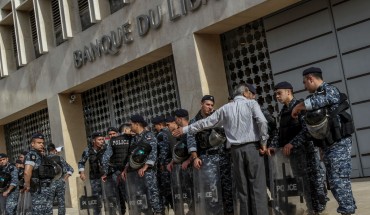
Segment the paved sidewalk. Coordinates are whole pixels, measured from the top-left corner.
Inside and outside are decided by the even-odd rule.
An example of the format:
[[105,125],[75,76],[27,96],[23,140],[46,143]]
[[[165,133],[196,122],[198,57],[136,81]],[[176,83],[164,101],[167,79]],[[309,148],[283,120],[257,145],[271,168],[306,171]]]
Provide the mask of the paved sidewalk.
[[[352,182],[352,187],[356,202],[358,208],[356,212],[356,215],[369,215],[370,213],[370,178],[361,178],[359,179],[353,179]],[[331,193],[329,190],[329,196],[330,200],[327,205],[327,212],[331,215],[337,215],[336,208],[337,210],[338,205]],[[77,209],[68,208],[67,211],[67,215],[77,215],[79,214]],[[171,210],[169,214],[169,215],[173,215],[174,214],[172,210]],[[55,210],[54,212],[55,215],[57,214]]]

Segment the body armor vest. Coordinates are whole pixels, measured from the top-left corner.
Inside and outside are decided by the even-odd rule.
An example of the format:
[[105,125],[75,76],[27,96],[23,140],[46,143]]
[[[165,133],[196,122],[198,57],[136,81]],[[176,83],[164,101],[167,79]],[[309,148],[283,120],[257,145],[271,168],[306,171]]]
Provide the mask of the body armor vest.
[[112,155],[110,159],[110,164],[117,167],[123,167],[126,165],[128,154],[129,156],[129,149],[132,137],[129,135],[125,134],[120,136],[112,138],[110,141],[110,146],[111,144],[113,154]]
[[295,119],[291,117],[291,113],[293,108],[294,107],[299,103],[298,99],[293,105],[293,107],[287,111],[281,112],[280,117],[279,137],[279,147],[282,147],[289,143],[301,130],[303,128],[298,119]]
[[101,162],[102,162],[102,157],[105,151],[105,147],[104,146],[97,152],[95,152],[92,146],[89,149],[89,155],[90,173],[90,179],[96,179],[100,178],[103,174]]
[[10,184],[11,180],[11,173],[16,167],[14,165],[10,164],[6,165],[8,166],[3,167],[3,168],[0,172],[0,192],[2,192],[6,191],[6,190]]
[[[165,161],[167,164],[171,161],[172,157],[172,154],[174,147],[177,143],[176,139],[169,130],[165,129],[162,129],[157,136],[158,143],[162,142],[164,139],[164,135],[168,136],[167,137],[167,144],[169,144],[169,147],[170,153],[168,153],[168,157],[164,158],[167,160]],[[158,153],[160,153],[160,151],[158,148]],[[159,148],[159,143],[158,146]]]
[[[197,145],[197,150],[200,151],[204,151],[209,149],[212,148],[212,147],[209,142],[209,136],[211,135],[212,129],[207,129],[200,131],[195,134],[195,138]],[[198,121],[204,118],[202,116],[200,110],[195,117],[195,120]]]
[[54,179],[57,175],[61,174],[62,169],[60,165],[52,159],[48,157],[44,156],[41,156],[41,163],[39,167],[34,169],[33,168],[32,178],[36,178],[42,180]]

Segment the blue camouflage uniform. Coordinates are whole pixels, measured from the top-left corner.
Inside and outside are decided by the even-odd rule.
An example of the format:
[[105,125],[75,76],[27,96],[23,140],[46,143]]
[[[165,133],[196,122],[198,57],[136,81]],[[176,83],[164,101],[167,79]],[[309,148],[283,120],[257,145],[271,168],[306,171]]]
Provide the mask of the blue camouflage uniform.
[[63,215],[66,213],[65,204],[65,195],[66,183],[64,179],[64,177],[67,173],[70,177],[73,174],[74,170],[65,160],[64,158],[58,155],[52,155],[54,156],[58,156],[60,160],[60,162],[57,162],[61,165],[62,169],[62,177],[52,182],[51,187],[51,191],[54,195],[53,197],[57,199],[58,205],[58,215]]
[[[324,144],[322,147],[324,154],[324,161],[327,172],[329,184],[332,193],[339,205],[337,212],[344,214],[351,214],[355,213],[356,206],[351,187],[350,178],[352,169],[351,162],[352,137],[345,137],[330,145]],[[335,110],[339,106],[340,96],[340,92],[336,87],[325,82],[323,82],[316,91],[315,93],[311,94],[308,98],[304,100],[305,107],[307,111],[320,109],[321,108],[328,107],[329,114]]]
[[163,128],[162,130],[158,132],[157,138],[158,142],[158,168],[159,166],[158,173],[158,177],[160,194],[163,200],[163,204],[168,207],[170,206],[173,207],[172,201],[171,188],[171,184],[170,173],[167,169],[166,166],[171,162],[172,156],[172,150],[174,143],[175,139],[170,132],[168,128]]
[[[7,197],[3,197],[2,194],[4,193],[0,193],[0,198],[4,198],[5,202],[5,214],[8,215],[15,215],[16,213],[17,204],[18,200],[19,190],[17,184],[18,186],[18,170],[14,164],[8,163],[7,165],[0,168],[0,171],[3,173],[8,174],[11,176],[11,180],[10,181],[9,186],[14,186],[14,187]],[[1,213],[1,208],[0,211]]]
[[[104,153],[106,149],[104,145],[99,151],[98,151],[93,148],[93,146],[88,146],[83,152],[80,161],[78,162],[78,166],[79,172],[81,172],[85,170],[85,164],[89,159],[90,168],[89,177],[93,196],[98,196],[101,200],[102,192],[101,177],[103,174],[102,163],[102,158]],[[94,208],[94,214],[96,215],[101,213],[101,208]]]
[[[32,214],[35,215],[48,214],[52,214],[52,210],[53,194],[51,190],[51,179],[42,179],[35,178],[35,173],[39,168],[42,164],[43,156],[38,153],[35,149],[31,149],[29,153],[25,157],[25,166],[29,165],[33,166],[31,181],[31,188],[30,193],[31,191],[32,205]],[[33,190],[32,181],[36,184],[36,189]]]
[[[203,139],[196,136],[203,132],[204,138],[208,138],[210,134],[212,129],[207,129],[196,134],[192,134],[188,133],[187,138],[188,149],[189,153],[196,151],[201,160],[205,157],[209,157],[210,161],[209,165],[219,165],[220,171],[222,194],[224,209],[227,213],[233,213],[234,208],[233,207],[232,181],[231,166],[231,158],[230,154],[226,148],[226,143],[219,146],[211,148],[203,146],[201,146],[205,144]],[[189,121],[189,125],[199,120],[203,119],[202,115],[200,110],[195,117]]]
[[126,192],[125,183],[121,178],[121,174],[127,162],[129,154],[129,150],[131,143],[132,136],[130,135],[124,134],[119,136],[111,138],[108,144],[102,158],[103,171],[108,177],[112,177],[112,179],[116,184],[120,201],[121,211],[123,215],[126,211],[126,203],[127,196]]
[[158,213],[163,214],[164,212],[164,208],[163,203],[160,197],[160,193],[158,185],[156,165],[158,152],[157,145],[157,140],[155,136],[152,132],[148,131],[144,131],[141,133],[136,135],[133,140],[131,149],[135,149],[139,143],[143,143],[147,144],[151,146],[151,151],[149,154],[146,162],[150,167],[146,170],[144,175],[146,186],[148,189],[148,193],[150,201],[150,204],[154,212],[154,213]]
[[[297,99],[293,98],[290,102],[288,106],[284,105],[280,113],[280,123],[283,121],[287,122],[283,129],[281,124],[278,133],[275,134],[269,147],[274,148],[284,147],[288,143],[292,144],[293,148],[289,158],[290,158],[293,174],[297,177],[301,177],[304,179],[308,178],[308,181],[303,179],[303,185],[304,197],[306,201],[306,205],[310,213],[317,212],[322,212],[326,206],[326,197],[324,185],[324,176],[323,178],[324,171],[320,165],[320,160],[317,148],[313,144],[313,142],[308,140],[306,134],[304,119],[302,113],[297,120],[291,118],[291,113],[293,109],[299,102]],[[290,134],[286,134],[287,131]]]

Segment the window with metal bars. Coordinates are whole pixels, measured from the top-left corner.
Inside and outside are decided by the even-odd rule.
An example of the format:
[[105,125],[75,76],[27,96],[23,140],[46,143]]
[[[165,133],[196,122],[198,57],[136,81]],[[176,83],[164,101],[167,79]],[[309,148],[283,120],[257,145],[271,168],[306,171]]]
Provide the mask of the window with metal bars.
[[5,138],[7,149],[7,153],[10,158],[10,160],[15,161],[20,153],[26,150],[30,150],[30,141],[33,134],[39,132],[44,134],[46,143],[51,143],[51,132],[49,120],[48,109],[46,108],[41,110],[22,118],[7,124],[4,127]]
[[53,24],[55,39],[56,46],[57,46],[64,42],[62,28],[61,21],[59,4],[59,0],[52,0],[51,4],[52,10]]
[[41,56],[41,55],[38,44],[38,40],[37,29],[36,25],[35,14],[33,10],[29,12],[30,20],[31,31],[33,43],[35,53],[35,57],[38,58]]
[[109,82],[89,90],[82,94],[84,116],[85,120],[86,132],[88,136],[93,132],[98,131],[105,132],[109,126],[118,126],[125,122],[128,122],[132,114],[140,114],[150,123],[151,119],[156,116],[163,115],[168,116],[172,114],[180,105],[173,57],[170,56],[113,80]]
[[14,26],[11,26],[10,28],[11,34],[12,38],[11,36],[12,41],[10,42],[12,42],[13,54],[15,60],[16,66],[17,71],[20,68],[18,60],[18,54],[16,40],[15,30]]
[[110,7],[111,13],[112,14],[117,11],[124,7],[124,3],[123,0],[109,0]]
[[79,14],[81,22],[82,31],[83,31],[92,26],[94,23],[91,22],[90,14],[89,11],[89,7],[88,0],[78,0]]

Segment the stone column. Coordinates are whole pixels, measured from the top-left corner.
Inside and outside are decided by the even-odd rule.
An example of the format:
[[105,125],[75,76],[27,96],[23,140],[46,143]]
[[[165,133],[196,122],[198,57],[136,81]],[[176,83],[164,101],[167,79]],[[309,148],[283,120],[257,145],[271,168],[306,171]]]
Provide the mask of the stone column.
[[7,153],[6,143],[5,138],[4,126],[2,125],[0,125],[0,153]]
[[179,40],[172,43],[172,46],[175,63],[181,106],[189,111],[190,117],[194,116],[200,108],[200,101],[203,95],[209,94],[215,96],[215,109],[226,103],[229,94],[228,91],[226,76],[222,54],[221,45],[219,35],[203,34],[187,35]]
[[53,142],[56,146],[63,146],[64,148],[62,155],[64,156],[66,160],[74,169],[74,174],[69,179],[66,191],[66,206],[69,207],[78,208],[78,199],[76,178],[79,178],[77,163],[81,156],[84,149],[87,145],[87,141],[84,120],[82,104],[82,100],[80,95],[76,95],[76,99],[72,102],[69,98],[71,96],[64,94],[59,94],[47,100],[51,131]]

